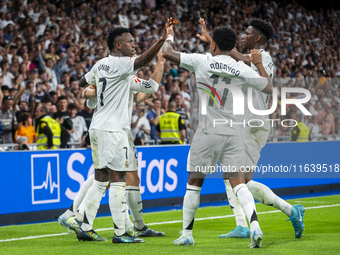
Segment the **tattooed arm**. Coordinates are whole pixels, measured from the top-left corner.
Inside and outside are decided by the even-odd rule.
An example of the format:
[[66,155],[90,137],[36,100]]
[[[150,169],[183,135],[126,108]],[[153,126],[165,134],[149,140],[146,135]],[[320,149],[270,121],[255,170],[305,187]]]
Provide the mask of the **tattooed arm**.
[[[180,52],[175,51],[172,46],[172,41],[169,39],[167,39],[164,43],[162,49],[163,56],[164,58],[173,62],[177,64],[180,64]],[[168,30],[168,34],[172,35],[172,36],[174,35],[173,26],[171,26],[167,28]]]

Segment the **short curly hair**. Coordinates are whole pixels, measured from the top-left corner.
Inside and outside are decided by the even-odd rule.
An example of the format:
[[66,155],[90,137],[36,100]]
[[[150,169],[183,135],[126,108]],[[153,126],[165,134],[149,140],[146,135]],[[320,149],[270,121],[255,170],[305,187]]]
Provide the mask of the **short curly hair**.
[[217,27],[213,30],[212,34],[212,38],[217,45],[220,50],[223,51],[230,51],[234,48],[237,41],[237,37],[235,32],[231,29],[225,26],[220,26],[222,27]]
[[122,35],[124,33],[129,33],[129,30],[127,28],[121,27],[117,27],[115,28],[110,30],[108,34],[107,40],[107,44],[109,48],[109,49],[111,52],[114,48],[114,42],[117,37]]
[[271,24],[268,22],[264,20],[255,18],[250,21],[250,26],[251,26],[256,30],[260,32],[266,39],[266,41],[270,40],[273,36],[274,34],[274,30]]

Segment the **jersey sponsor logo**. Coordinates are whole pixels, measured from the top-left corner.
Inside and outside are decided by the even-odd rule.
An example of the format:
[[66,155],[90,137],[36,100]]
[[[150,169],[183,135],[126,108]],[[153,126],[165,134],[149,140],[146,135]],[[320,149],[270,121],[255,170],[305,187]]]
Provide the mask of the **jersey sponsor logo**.
[[35,154],[31,155],[31,182],[32,200],[32,204],[39,204],[56,203],[60,202],[60,183],[59,160],[59,154],[55,153],[56,154]]

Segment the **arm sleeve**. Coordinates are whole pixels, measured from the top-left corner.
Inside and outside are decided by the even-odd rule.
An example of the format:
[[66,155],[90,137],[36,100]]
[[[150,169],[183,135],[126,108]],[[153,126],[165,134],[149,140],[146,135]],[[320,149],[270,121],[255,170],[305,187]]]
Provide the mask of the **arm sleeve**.
[[182,129],[186,129],[185,123],[183,119],[180,117],[179,117],[178,121],[179,131],[184,130]]
[[192,54],[180,53],[180,67],[187,69],[188,71],[195,72],[197,69],[201,64],[206,62],[206,56],[202,54]]
[[157,92],[158,88],[159,88],[159,84],[151,78],[147,81],[139,78],[135,76],[133,76],[130,83],[130,89],[134,91],[146,93],[153,93]]
[[40,133],[42,133],[46,135],[47,137],[47,144],[48,148],[53,147],[53,134],[47,123],[43,121],[42,120],[39,124],[40,128],[39,126]]
[[98,61],[91,69],[90,71],[86,73],[84,77],[86,81],[89,85],[92,85],[96,83],[96,75],[98,64],[101,61]]
[[296,125],[292,131],[291,141],[296,141],[299,135],[300,131],[300,130]]
[[242,71],[240,75],[242,79],[243,78],[246,84],[246,86],[252,87],[260,91],[261,91],[267,86],[268,82],[267,78],[263,77],[262,77],[255,71],[253,69],[242,62],[242,65],[239,70],[243,70]]

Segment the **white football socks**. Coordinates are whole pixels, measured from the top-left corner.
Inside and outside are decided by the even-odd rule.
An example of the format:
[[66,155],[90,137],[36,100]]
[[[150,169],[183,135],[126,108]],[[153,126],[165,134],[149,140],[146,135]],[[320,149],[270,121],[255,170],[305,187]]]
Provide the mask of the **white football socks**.
[[76,212],[78,209],[86,194],[89,189],[92,185],[94,181],[94,174],[92,174],[83,184],[80,188],[79,191],[76,196],[73,202],[73,212]]
[[109,182],[101,182],[94,180],[93,183],[86,194],[76,213],[75,213],[78,220],[82,222],[81,229],[85,231],[88,231],[92,229],[94,219],[95,219],[98,210],[103,194],[106,190],[106,188]]
[[246,220],[245,215],[237,197],[235,195],[228,179],[226,180],[224,180],[227,195],[230,206],[233,211],[235,218],[236,222],[236,226],[240,225],[240,226],[244,227],[248,227],[247,221]]
[[200,203],[200,195],[201,187],[199,187],[187,184],[186,195],[185,193],[183,204],[183,228],[182,235],[186,237],[188,237],[192,236],[192,233],[195,215]]
[[263,204],[272,206],[280,210],[286,214],[290,218],[291,214],[292,205],[291,205],[279,197],[275,194],[273,192],[270,188],[265,185],[255,181],[252,180],[247,183],[247,186],[250,191],[256,200],[263,203]]
[[131,214],[133,222],[135,227],[140,230],[141,229],[145,226],[145,224],[143,220],[143,206],[139,186],[126,186],[125,195],[126,193],[126,201],[130,209]]
[[126,208],[125,191],[125,187],[126,183],[124,182],[114,182],[110,184],[109,199],[109,204],[114,226],[116,236],[120,236],[124,234],[125,232],[125,216]]
[[243,184],[239,184],[233,188],[233,190],[235,194],[238,198],[239,202],[242,207],[245,214],[249,222],[250,226],[250,231],[254,231],[255,228],[259,226],[254,199],[251,193],[248,189],[246,185],[247,184],[241,183]]
[[126,203],[125,210],[126,210],[125,213],[125,226],[128,226],[133,224],[131,221],[129,214],[129,208],[127,204]]

